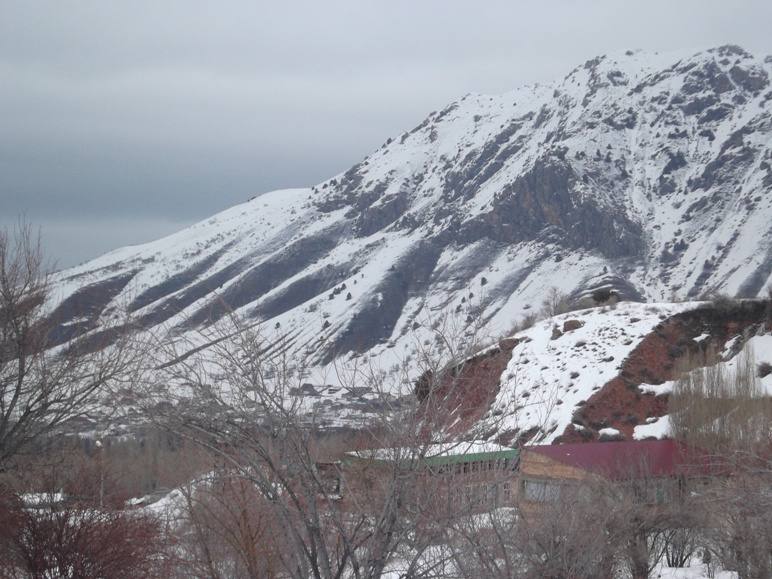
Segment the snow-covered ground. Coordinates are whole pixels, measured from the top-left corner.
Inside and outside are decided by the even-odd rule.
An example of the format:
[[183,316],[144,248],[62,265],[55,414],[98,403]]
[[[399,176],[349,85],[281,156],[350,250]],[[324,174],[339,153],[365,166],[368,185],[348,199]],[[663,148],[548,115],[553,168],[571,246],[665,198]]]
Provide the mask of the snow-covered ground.
[[738,579],[738,574],[732,571],[714,570],[709,569],[705,564],[695,563],[687,567],[681,568],[672,568],[664,566],[658,567],[652,574],[652,579]]
[[416,448],[382,448],[351,452],[353,456],[374,460],[390,460],[413,456],[420,453],[423,458],[443,458],[464,455],[469,455],[511,451],[511,448],[487,441],[457,441],[432,444]]
[[[512,352],[512,357],[502,377],[501,388],[491,408],[491,420],[497,421],[499,431],[539,428],[546,433],[543,438],[533,439],[532,443],[550,443],[571,424],[573,412],[609,381],[618,375],[622,364],[639,342],[667,317],[696,307],[697,303],[661,304],[621,303],[614,308],[595,308],[567,313],[540,322],[515,336],[520,340]],[[568,327],[580,326],[564,332],[564,327],[568,321]]]

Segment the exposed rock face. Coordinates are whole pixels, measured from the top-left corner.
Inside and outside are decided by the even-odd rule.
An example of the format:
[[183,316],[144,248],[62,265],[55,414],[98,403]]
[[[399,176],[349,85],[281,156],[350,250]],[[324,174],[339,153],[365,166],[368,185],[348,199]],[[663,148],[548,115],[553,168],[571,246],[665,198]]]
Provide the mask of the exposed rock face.
[[547,241],[553,240],[569,248],[595,250],[608,257],[636,256],[642,248],[641,227],[628,219],[624,213],[598,206],[596,200],[584,199],[573,193],[579,189],[574,170],[564,159],[537,159],[533,167],[495,195],[491,209],[464,223],[461,228],[460,242],[470,243],[486,238],[509,244],[519,243],[531,239],[543,238]]
[[99,324],[125,303],[144,327],[163,327],[177,335],[204,327],[234,310],[268,329],[316,365],[344,356],[373,356],[387,369],[412,354],[414,343],[432,339],[432,321],[445,312],[460,326],[480,326],[490,336],[499,336],[541,303],[546,287],[555,286],[577,298],[610,292],[624,299],[664,300],[718,291],[750,297],[762,294],[772,275],[772,64],[731,46],[693,55],[665,56],[636,53],[594,58],[551,85],[525,87],[500,96],[467,95],[381,147],[352,168],[312,188],[267,193],[161,241],[117,251],[57,275],[56,318],[62,322],[60,341],[99,331]]

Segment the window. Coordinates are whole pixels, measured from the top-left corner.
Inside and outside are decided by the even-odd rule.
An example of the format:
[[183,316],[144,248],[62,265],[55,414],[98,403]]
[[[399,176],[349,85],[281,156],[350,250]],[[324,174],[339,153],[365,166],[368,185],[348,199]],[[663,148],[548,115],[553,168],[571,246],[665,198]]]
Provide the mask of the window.
[[502,485],[502,490],[500,500],[503,504],[509,503],[511,498],[511,483],[505,481]]
[[523,495],[525,500],[533,502],[553,502],[559,499],[560,493],[560,485],[556,483],[540,480],[531,480],[527,479],[523,481]]
[[495,506],[497,503],[498,485],[494,484],[488,484],[490,485],[485,485],[486,489],[486,501],[487,505],[491,506]]
[[636,502],[640,504],[665,504],[672,501],[672,489],[671,482],[667,479],[649,479],[634,485],[633,489]]
[[667,479],[660,479],[655,482],[655,499],[658,504],[664,504],[672,502],[674,493],[674,481]]

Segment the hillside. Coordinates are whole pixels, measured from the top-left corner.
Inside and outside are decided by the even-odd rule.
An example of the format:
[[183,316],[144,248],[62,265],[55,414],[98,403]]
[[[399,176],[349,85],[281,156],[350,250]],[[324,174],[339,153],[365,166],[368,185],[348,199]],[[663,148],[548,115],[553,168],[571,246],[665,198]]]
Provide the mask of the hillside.
[[[387,370],[415,356],[416,345],[432,340],[432,326],[441,318],[468,339],[492,340],[508,333],[513,324],[540,307],[547,288],[556,287],[576,298],[609,289],[628,300],[660,302],[718,291],[741,297],[760,296],[772,279],[772,58],[757,58],[737,47],[726,46],[692,55],[627,53],[594,58],[549,85],[527,86],[498,96],[468,95],[429,116],[415,128],[389,141],[349,170],[311,188],[268,192],[159,241],[115,251],[56,275],[51,311],[59,323],[58,342],[81,336],[100,348],[111,340],[100,327],[126,307],[143,327],[204,344],[197,332],[232,311],[262,326],[266,335],[319,368],[333,361],[365,356]],[[606,353],[618,363],[634,344]],[[626,328],[635,334],[651,330],[635,324]],[[670,315],[681,306],[663,306]]]
[[457,368],[452,380],[447,377],[440,382],[454,389],[447,410],[458,417],[456,432],[461,433],[476,425],[482,425],[489,435],[508,442],[577,442],[601,438],[630,439],[658,438],[669,434],[668,396],[679,373],[722,362],[730,375],[746,351],[750,351],[760,389],[772,397],[772,373],[765,371],[765,365],[772,364],[772,309],[768,301],[745,300],[718,306],[709,302],[665,304],[622,303],[615,307],[590,308],[564,314],[543,320],[467,360]]

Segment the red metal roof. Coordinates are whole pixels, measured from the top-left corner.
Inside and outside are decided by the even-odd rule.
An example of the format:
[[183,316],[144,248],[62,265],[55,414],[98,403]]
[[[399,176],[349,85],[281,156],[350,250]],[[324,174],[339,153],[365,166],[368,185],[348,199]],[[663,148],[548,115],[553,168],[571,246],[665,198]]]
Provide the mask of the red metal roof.
[[612,479],[643,478],[648,476],[659,477],[675,476],[681,474],[709,474],[713,470],[706,454],[673,440],[649,440],[641,441],[601,442],[531,446],[524,449],[525,453],[532,452],[537,453],[564,464]]

